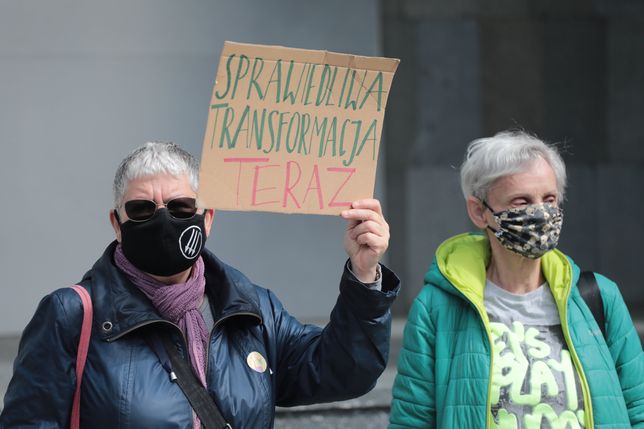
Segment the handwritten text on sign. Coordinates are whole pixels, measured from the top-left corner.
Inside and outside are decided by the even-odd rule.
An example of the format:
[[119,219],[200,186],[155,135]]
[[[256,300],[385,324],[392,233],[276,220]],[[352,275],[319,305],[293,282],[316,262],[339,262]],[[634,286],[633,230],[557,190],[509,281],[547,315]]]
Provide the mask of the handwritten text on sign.
[[354,200],[372,196],[385,105],[398,60],[385,58],[363,57],[327,52],[225,42],[221,57],[211,101],[203,148],[199,198],[208,207],[232,210],[256,210],[295,213],[337,214]]

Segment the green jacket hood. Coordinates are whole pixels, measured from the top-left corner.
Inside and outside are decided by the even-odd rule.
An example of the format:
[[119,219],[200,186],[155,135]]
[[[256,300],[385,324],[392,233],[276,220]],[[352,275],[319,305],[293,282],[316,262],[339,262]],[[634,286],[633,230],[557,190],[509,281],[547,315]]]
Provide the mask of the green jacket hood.
[[[430,283],[450,293],[464,297],[484,313],[483,300],[486,277],[486,268],[489,264],[491,253],[488,237],[480,233],[466,233],[449,238],[438,247],[432,264],[425,276],[425,284]],[[572,284],[575,284],[579,273],[579,269],[570,258],[555,248],[543,255],[541,259],[541,269],[551,289],[558,306],[563,305],[569,295]]]

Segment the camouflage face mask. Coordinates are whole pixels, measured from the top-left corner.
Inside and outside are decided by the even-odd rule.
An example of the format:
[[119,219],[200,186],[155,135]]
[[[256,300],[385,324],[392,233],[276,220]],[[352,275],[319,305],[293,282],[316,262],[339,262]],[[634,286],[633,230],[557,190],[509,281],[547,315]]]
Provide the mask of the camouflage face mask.
[[495,230],[488,225],[489,229],[493,231],[501,244],[507,249],[528,258],[535,259],[540,257],[548,251],[557,247],[563,220],[563,212],[557,205],[550,203],[535,204],[522,207],[512,208],[502,211],[495,212],[484,200],[483,205],[491,211],[499,228]]

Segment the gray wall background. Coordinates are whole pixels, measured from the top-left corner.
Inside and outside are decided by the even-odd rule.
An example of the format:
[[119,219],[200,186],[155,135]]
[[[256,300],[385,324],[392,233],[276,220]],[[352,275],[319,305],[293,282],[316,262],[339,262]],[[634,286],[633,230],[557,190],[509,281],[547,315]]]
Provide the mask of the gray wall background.
[[[379,54],[380,26],[377,0],[337,0],[313,1],[289,0],[256,1],[138,0],[134,1],[42,0],[0,0],[0,190],[0,269],[2,273],[0,307],[0,335],[16,335],[23,329],[43,294],[78,281],[114,237],[107,215],[112,205],[111,184],[117,164],[131,150],[148,140],[174,141],[200,157],[209,100],[223,40],[282,45],[370,55]],[[337,284],[345,257],[342,242],[344,222],[335,217],[217,212],[208,247],[257,282],[274,290],[292,314],[308,319],[325,319],[337,297]],[[382,186],[376,192],[382,198]]]

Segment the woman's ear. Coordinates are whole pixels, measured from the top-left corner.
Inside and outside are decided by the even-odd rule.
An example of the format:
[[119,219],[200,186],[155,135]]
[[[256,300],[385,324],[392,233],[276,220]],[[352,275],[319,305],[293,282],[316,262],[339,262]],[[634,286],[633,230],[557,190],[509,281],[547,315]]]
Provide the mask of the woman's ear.
[[210,232],[212,225],[214,217],[215,211],[214,209],[207,209],[205,210],[204,219],[204,225],[206,230],[205,232],[207,238],[210,234]]
[[109,211],[109,216],[110,222],[113,228],[115,233],[116,239],[120,244],[121,240],[121,236],[120,225],[116,211],[116,209],[113,209]]
[[484,205],[481,200],[473,196],[469,196],[466,201],[467,211],[469,216],[471,220],[478,228],[483,229],[488,226],[488,222],[485,216],[486,207]]

